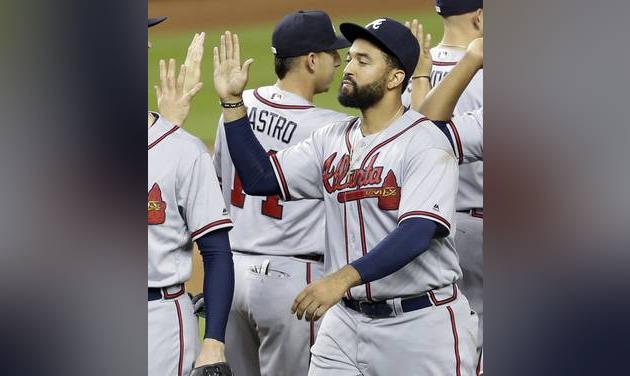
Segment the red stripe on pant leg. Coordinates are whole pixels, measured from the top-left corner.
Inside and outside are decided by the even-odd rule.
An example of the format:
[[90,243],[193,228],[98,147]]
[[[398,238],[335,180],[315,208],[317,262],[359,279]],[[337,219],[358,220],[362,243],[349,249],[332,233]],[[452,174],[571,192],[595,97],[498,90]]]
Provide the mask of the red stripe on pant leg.
[[[306,263],[307,271],[306,277],[307,283],[307,285],[311,283],[312,279],[311,270],[311,265],[310,263]],[[314,322],[310,320],[310,346],[313,346],[314,342]],[[310,354],[310,349],[309,352]]]
[[456,361],[456,374],[457,376],[461,376],[461,362],[458,345],[458,335],[456,326],[454,313],[451,307],[449,306],[446,307],[449,313],[451,322],[452,331],[454,339],[454,346]]
[[179,328],[179,353],[178,372],[178,376],[182,376],[183,361],[184,351],[184,342],[183,327],[183,323],[181,311],[180,306],[178,300],[174,301],[174,302],[176,306],[178,318]]

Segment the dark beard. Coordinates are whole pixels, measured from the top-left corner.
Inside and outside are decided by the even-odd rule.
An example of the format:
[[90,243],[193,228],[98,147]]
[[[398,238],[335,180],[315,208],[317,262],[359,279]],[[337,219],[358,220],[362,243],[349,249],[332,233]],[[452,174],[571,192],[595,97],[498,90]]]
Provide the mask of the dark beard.
[[344,79],[349,81],[354,89],[350,92],[343,92],[343,81],[340,87],[338,95],[338,100],[340,104],[346,107],[365,109],[372,107],[382,99],[385,93],[386,81],[386,77],[384,76],[380,79],[359,88],[355,81],[345,76]]

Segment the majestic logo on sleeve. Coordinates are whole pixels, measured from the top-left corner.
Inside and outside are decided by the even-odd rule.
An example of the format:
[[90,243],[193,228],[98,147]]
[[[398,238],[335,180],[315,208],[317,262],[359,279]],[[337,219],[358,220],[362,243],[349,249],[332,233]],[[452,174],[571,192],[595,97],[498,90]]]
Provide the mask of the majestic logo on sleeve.
[[379,153],[372,156],[367,164],[358,169],[349,170],[350,164],[350,158],[348,154],[344,155],[335,166],[333,163],[338,153],[334,153],[324,161],[322,177],[323,184],[327,192],[332,194],[337,191],[344,191],[337,193],[337,200],[341,203],[358,200],[372,198],[377,198],[379,208],[383,210],[397,210],[400,202],[400,187],[397,182],[396,176],[392,170],[388,172],[384,180],[382,179],[383,167],[374,165]]
[[165,222],[166,216],[165,210],[167,205],[162,199],[161,190],[158,184],[154,183],[151,189],[148,194],[148,224],[151,225],[163,224]]

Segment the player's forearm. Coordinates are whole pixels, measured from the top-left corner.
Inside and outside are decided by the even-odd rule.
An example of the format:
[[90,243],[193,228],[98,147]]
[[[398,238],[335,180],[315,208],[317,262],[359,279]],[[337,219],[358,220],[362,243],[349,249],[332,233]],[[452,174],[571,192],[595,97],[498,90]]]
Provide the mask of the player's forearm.
[[244,116],[232,121],[227,122],[228,118],[224,110],[225,121],[224,128],[229,151],[234,165],[238,174],[241,179],[245,193],[252,195],[264,196],[271,195],[281,195],[281,190],[277,181],[270,161],[264,149],[253,133],[248,118]]
[[483,62],[469,55],[465,55],[463,59],[459,61],[450,73],[435,87],[429,92],[419,108],[419,112],[426,116],[432,120],[449,120],[452,116],[454,110],[459,98],[476,73],[482,66]]
[[431,86],[430,76],[427,75],[414,78],[413,77],[411,83],[412,85],[412,89],[410,97],[411,101],[410,105],[411,109],[420,112],[420,107],[424,101],[424,100],[430,91],[432,87]]
[[394,273],[406,265],[421,254],[428,248],[437,228],[437,224],[430,220],[419,218],[413,218],[404,221],[392,232],[380,242],[366,255],[355,261],[350,264],[359,273],[362,283],[371,282],[382,278]]
[[210,339],[214,339],[221,342],[225,342],[225,330],[232,301],[234,286],[234,274],[232,257],[228,234],[227,230],[219,230],[203,236],[196,241],[200,249],[203,261],[204,275],[204,284],[203,288],[204,302],[206,317],[205,333],[204,338]]

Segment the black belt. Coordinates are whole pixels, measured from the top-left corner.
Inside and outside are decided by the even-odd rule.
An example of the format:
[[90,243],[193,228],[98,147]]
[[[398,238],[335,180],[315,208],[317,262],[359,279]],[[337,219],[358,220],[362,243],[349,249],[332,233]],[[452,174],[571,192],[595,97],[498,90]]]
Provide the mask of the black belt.
[[148,288],[148,301],[152,301],[162,299],[162,298],[167,299],[173,299],[182,295],[185,293],[185,288],[182,283],[179,290],[173,293],[169,293],[167,288]]
[[324,260],[323,255],[317,254],[313,254],[291,255],[270,255],[262,254],[246,251],[236,250],[232,250],[232,252],[237,253],[248,255],[257,256],[271,256],[292,257],[306,261],[317,262],[323,262]]
[[[384,301],[378,302],[365,302],[343,298],[344,305],[351,309],[364,314],[369,317],[374,318],[382,318],[395,316],[391,305]],[[432,305],[431,301],[428,295],[426,294],[421,296],[412,298],[403,299],[401,301],[402,312],[408,312],[426,308]]]

